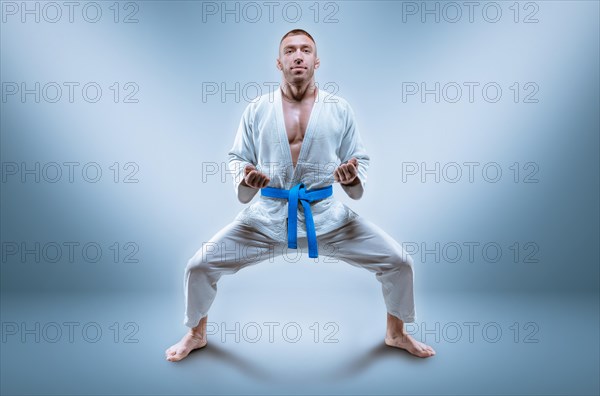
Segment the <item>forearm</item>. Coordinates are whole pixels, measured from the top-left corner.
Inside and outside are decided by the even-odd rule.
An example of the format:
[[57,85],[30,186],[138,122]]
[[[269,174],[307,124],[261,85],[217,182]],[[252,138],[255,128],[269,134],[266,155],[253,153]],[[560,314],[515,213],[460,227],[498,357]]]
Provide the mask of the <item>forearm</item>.
[[361,198],[364,192],[364,187],[362,182],[358,176],[350,183],[348,184],[340,184],[344,190],[351,199],[357,200]]
[[242,203],[246,203],[250,202],[259,190],[255,188],[251,187],[246,184],[244,179],[242,179],[242,180],[239,184],[237,190],[238,200]]

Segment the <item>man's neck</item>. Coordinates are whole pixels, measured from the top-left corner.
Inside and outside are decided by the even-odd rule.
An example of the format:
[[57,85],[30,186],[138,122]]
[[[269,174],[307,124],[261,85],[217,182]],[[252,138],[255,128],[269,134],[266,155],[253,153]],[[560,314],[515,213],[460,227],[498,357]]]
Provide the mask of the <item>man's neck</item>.
[[285,82],[281,85],[282,97],[286,100],[290,102],[300,102],[308,98],[316,98],[317,88],[313,80],[309,81],[309,82],[302,85],[295,85]]

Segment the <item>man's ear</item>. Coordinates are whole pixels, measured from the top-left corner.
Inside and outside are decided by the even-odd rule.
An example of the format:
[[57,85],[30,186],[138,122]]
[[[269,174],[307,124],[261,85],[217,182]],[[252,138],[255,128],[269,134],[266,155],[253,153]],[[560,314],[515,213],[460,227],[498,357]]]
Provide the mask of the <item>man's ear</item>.
[[279,59],[277,57],[276,61],[276,65],[277,69],[281,71],[283,67]]
[[320,65],[320,59],[317,57],[315,60],[315,69],[317,69]]

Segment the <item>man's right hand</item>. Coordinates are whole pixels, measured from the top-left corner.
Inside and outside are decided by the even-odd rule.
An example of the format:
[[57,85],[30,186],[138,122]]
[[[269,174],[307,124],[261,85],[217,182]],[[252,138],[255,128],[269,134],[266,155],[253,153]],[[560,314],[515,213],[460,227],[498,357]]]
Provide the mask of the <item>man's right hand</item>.
[[244,183],[248,186],[253,188],[260,189],[265,187],[270,183],[270,178],[266,175],[260,172],[251,164],[245,166],[245,170]]

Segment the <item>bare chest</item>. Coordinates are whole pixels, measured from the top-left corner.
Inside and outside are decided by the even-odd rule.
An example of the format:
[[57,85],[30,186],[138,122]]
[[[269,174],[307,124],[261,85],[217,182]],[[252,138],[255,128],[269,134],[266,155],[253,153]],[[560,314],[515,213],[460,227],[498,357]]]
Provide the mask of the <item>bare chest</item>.
[[309,101],[302,103],[291,103],[283,100],[283,110],[285,127],[294,166],[296,165],[299,155],[302,143],[306,132],[314,102],[313,101]]

